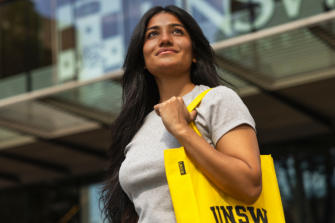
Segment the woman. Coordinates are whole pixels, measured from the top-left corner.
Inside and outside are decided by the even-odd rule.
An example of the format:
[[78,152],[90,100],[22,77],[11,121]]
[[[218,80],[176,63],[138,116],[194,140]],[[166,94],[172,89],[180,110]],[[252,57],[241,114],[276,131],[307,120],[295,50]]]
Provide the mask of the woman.
[[[187,154],[211,181],[227,194],[248,204],[255,203],[261,192],[261,172],[258,145],[254,129],[255,124],[248,110],[234,91],[220,85],[220,78],[217,72],[212,48],[194,19],[185,11],[175,6],[153,7],[140,20],[133,33],[123,67],[124,71],[123,82],[124,103],[120,114],[112,126],[112,141],[109,153],[110,161],[108,171],[108,176],[102,191],[103,210],[106,217],[113,222],[133,222],[150,223],[164,222],[171,223],[176,222],[165,171],[163,150],[183,146]],[[203,99],[197,109],[189,114],[186,107],[196,96],[210,87],[214,88]],[[188,125],[193,119],[202,136],[198,136]]]

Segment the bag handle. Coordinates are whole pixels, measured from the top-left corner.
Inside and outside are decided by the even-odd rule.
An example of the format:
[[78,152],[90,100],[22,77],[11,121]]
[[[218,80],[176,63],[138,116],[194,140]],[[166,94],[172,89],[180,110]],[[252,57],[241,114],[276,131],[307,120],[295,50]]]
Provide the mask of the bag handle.
[[[206,94],[211,90],[214,88],[209,88],[211,89],[208,89],[198,95],[187,107],[187,108],[189,112],[193,111],[196,107],[201,101]],[[199,131],[195,125],[193,121],[188,125],[200,136],[201,136],[200,132]]]
[[206,94],[211,90],[214,88],[209,88],[211,89],[208,89],[199,94],[187,107],[187,108],[189,112],[193,111],[196,107],[201,101]]

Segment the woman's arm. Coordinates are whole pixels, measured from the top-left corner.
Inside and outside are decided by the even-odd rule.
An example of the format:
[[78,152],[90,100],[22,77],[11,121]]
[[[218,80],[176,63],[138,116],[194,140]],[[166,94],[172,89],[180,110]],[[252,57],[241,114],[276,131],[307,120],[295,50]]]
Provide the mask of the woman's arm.
[[184,148],[187,154],[213,183],[224,192],[229,195],[248,204],[254,203],[258,198],[261,192],[262,184],[259,149],[255,132],[249,125],[241,125],[231,130],[220,138],[216,146],[217,150],[211,146],[208,142],[194,132],[188,125],[196,117],[196,110],[189,114],[182,98],[173,97],[169,100],[154,107],[157,114],[161,116],[163,122],[167,130],[174,135]]
[[198,135],[190,128],[183,128],[174,135],[184,147],[187,154],[213,183],[224,192],[231,196],[248,204],[252,204],[257,200],[261,192],[261,172],[258,146],[254,129],[247,125],[240,125],[227,133],[219,140],[216,146],[217,150],[213,148],[210,144]]

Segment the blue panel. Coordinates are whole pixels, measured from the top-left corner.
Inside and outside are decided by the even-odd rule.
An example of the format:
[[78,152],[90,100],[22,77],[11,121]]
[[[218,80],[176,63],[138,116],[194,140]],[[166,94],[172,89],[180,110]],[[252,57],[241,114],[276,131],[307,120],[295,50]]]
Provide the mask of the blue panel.
[[174,0],[152,0],[147,2],[151,2],[152,3],[152,7],[156,6],[160,6],[164,7],[168,5],[175,5],[176,3],[176,1]]
[[211,5],[217,10],[222,13],[224,13],[223,2],[223,1],[227,1],[225,0],[206,0],[207,3]]
[[82,5],[75,10],[75,12],[76,18],[85,17],[90,15],[95,14],[99,12],[101,7],[100,4],[100,2],[89,2],[88,4]]
[[[72,3],[71,2],[71,0],[58,0],[56,1],[57,3],[57,7],[63,5]],[[55,0],[51,0],[53,1]]]
[[102,38],[105,39],[113,36],[118,34],[118,14],[114,13],[115,14],[110,14],[102,17]]
[[41,16],[45,16],[50,18],[52,13],[51,12],[51,1],[53,0],[29,0],[33,2],[36,10]]

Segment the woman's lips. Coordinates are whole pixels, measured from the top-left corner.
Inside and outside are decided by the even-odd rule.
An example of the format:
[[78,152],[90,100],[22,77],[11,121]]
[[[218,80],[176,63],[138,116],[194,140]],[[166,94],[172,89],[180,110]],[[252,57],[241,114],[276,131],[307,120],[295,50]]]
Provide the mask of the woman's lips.
[[175,49],[171,48],[164,48],[160,49],[157,53],[156,56],[163,54],[173,53],[177,53],[177,51]]
[[173,51],[164,51],[158,54],[159,55],[171,53],[177,53]]

